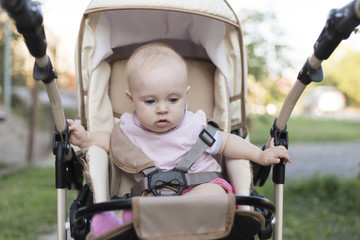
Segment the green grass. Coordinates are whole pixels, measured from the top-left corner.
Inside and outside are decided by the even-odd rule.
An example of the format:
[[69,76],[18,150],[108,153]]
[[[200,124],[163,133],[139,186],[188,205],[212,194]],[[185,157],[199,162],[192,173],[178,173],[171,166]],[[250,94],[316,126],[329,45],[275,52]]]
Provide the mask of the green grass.
[[[294,142],[315,142],[338,141],[360,141],[360,121],[343,121],[331,119],[311,119],[298,117],[296,118],[290,118],[287,125],[287,129],[289,136],[289,140],[290,144]],[[250,139],[252,143],[262,145],[266,143],[270,135],[270,130],[273,124],[275,118],[268,116],[251,116],[249,121]]]
[[36,239],[39,234],[53,233],[56,229],[56,215],[57,201],[55,183],[55,173],[54,168],[50,167],[46,168],[37,168],[31,167],[7,176],[0,179],[0,191],[1,195],[0,202],[0,240],[25,239]]
[[[340,239],[360,239],[359,227],[360,223],[360,178],[343,180],[333,176],[323,176],[315,175],[308,179],[295,180],[285,184],[284,195],[284,239],[298,240],[309,239],[325,240]],[[56,231],[56,192],[54,180],[54,168],[36,168],[32,167],[0,179],[0,190],[1,194],[0,203],[0,240],[25,239],[37,239],[38,235]],[[273,184],[270,179],[262,188],[256,188],[258,192],[271,200],[273,199]],[[74,194],[68,193],[68,204],[75,198]]]
[[[360,178],[344,180],[332,175],[324,176],[315,175],[308,179],[302,179],[285,185],[284,190],[284,232],[283,239],[300,240],[310,239],[325,240],[335,240],[340,239],[355,240],[360,239],[360,233],[359,229],[360,223],[360,190]],[[256,190],[271,200],[273,199],[273,183],[269,181],[261,188],[256,187]]]
[[2,163],[0,161],[0,170],[4,169],[8,167],[8,164]]

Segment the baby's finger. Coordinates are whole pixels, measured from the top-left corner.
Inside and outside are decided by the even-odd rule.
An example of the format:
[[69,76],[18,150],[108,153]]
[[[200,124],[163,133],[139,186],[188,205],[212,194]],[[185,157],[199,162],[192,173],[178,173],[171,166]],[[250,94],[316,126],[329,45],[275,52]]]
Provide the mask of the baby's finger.
[[282,159],[278,158],[274,157],[272,163],[273,164],[279,164],[281,160]]
[[268,142],[267,148],[271,148],[274,147],[274,138],[270,138],[270,140]]
[[71,119],[67,119],[68,124],[69,126],[73,125],[74,121]]
[[284,164],[286,164],[286,162],[292,162],[291,159],[291,158],[287,150],[284,146],[277,146],[276,149],[277,149],[276,153],[276,157],[283,158],[287,161],[284,161]]
[[283,163],[284,165],[288,162],[291,163],[292,162],[291,158],[289,154],[287,154],[283,157],[284,159]]

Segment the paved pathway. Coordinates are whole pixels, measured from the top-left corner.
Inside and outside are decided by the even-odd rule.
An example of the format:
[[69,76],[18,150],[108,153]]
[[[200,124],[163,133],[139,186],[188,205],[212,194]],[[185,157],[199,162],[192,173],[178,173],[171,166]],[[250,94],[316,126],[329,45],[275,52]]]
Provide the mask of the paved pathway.
[[[28,125],[25,121],[17,117],[7,114],[5,120],[0,121],[0,163],[3,164],[17,166],[22,166],[26,165],[27,161],[28,144],[28,138],[29,134]],[[49,129],[40,129],[43,131],[36,131],[33,146],[34,146],[33,155],[34,164],[42,164],[52,151],[52,134]]]
[[297,143],[289,145],[289,152],[292,157],[293,162],[286,167],[286,179],[304,177],[308,177],[317,172],[321,174],[335,174],[342,178],[356,177],[360,172],[360,141],[356,142],[343,142],[335,143],[337,142],[317,143]]

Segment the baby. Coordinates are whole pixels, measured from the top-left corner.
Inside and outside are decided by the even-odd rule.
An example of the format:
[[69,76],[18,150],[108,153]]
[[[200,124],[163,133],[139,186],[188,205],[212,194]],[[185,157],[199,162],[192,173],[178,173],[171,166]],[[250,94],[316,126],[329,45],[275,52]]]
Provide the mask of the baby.
[[[168,46],[161,44],[148,44],[137,49],[130,58],[127,64],[127,74],[129,86],[126,95],[135,110],[133,113],[124,113],[120,119],[120,126],[121,130],[133,144],[142,150],[148,157],[154,161],[156,167],[161,171],[172,170],[197,140],[201,131],[208,125],[205,114],[201,109],[194,113],[187,110],[187,94],[190,88],[187,83],[187,71],[186,64],[182,57]],[[252,144],[235,135],[218,131],[214,134],[215,143],[200,156],[187,172],[221,172],[221,167],[212,155],[221,154],[230,159],[246,159],[266,166],[279,163],[280,158],[284,158],[284,164],[292,161],[286,148],[282,146],[270,147],[264,151]],[[81,125],[69,119],[70,139],[71,143],[80,147],[89,147],[95,144],[109,153],[110,132],[86,132]],[[234,193],[231,184],[221,178],[184,190],[183,194],[219,194]]]

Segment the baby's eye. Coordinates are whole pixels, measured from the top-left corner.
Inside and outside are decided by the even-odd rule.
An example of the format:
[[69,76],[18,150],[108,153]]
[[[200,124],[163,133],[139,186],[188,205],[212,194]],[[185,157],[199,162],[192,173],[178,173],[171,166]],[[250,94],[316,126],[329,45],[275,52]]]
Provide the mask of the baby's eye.
[[178,101],[178,98],[171,98],[170,97],[169,102],[174,103]]
[[155,103],[155,100],[151,99],[143,101],[147,104],[151,104]]

